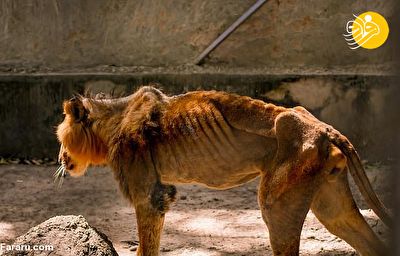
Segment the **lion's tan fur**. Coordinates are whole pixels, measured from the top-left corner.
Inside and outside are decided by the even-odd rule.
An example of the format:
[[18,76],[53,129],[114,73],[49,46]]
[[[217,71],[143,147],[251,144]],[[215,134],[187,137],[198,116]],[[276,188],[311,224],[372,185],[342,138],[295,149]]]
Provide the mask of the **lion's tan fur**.
[[[57,135],[62,145],[60,156],[72,166],[68,171],[73,175],[82,175],[89,164],[108,164],[113,170],[123,193],[133,204],[136,210],[140,243],[137,255],[158,255],[160,237],[165,213],[176,196],[174,183],[199,183],[212,188],[222,189],[240,185],[260,175],[259,201],[264,220],[268,226],[273,250],[275,255],[298,255],[301,227],[310,206],[321,221],[330,231],[344,239],[363,254],[376,255],[384,246],[376,237],[356,209],[346,180],[347,164],[366,198],[382,219],[387,220],[387,214],[373,192],[354,149],[345,137],[328,125],[321,122],[302,107],[284,108],[246,97],[220,92],[194,92],[170,98],[153,87],[143,87],[129,97],[121,99],[96,99],[79,97],[64,103],[65,120],[58,126]],[[327,212],[324,207],[341,203],[342,209],[334,209]],[[340,224],[348,217],[354,221],[346,226]]]

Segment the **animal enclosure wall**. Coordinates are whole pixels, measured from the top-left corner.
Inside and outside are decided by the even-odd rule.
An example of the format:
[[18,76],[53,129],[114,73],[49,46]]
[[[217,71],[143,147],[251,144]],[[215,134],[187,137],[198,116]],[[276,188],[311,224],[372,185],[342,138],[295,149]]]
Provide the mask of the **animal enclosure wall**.
[[286,106],[302,105],[311,111],[322,120],[333,125],[349,137],[364,158],[374,161],[387,161],[395,158],[398,150],[397,133],[398,107],[398,97],[400,90],[393,77],[370,76],[270,76],[206,74],[188,75],[171,75],[166,74],[150,75],[140,74],[136,75],[92,75],[36,76],[32,77],[18,76],[3,77],[0,83],[0,94],[5,96],[0,99],[0,130],[2,134],[0,146],[0,156],[11,157],[57,157],[58,145],[54,132],[54,128],[62,119],[62,101],[69,98],[75,93],[82,93],[86,91],[113,93],[117,95],[125,95],[135,91],[140,85],[147,84],[154,82],[160,83],[159,87],[168,94],[176,94],[198,89],[211,89],[229,91],[258,98],[270,102]]
[[[112,66],[108,71],[112,71],[112,67],[143,66],[163,66],[169,68],[175,66],[191,64],[198,55],[221,33],[250,7],[256,1],[252,0],[197,0],[191,1],[131,0],[91,0],[87,1],[73,0],[33,1],[17,0],[1,0],[0,5],[0,64],[4,71],[23,70],[27,72],[41,70],[59,70],[72,69],[80,71],[85,68]],[[381,74],[390,70],[394,59],[393,48],[388,46],[394,43],[395,37],[390,36],[385,46],[373,51],[349,51],[342,35],[347,21],[368,9],[381,13],[391,25],[395,15],[395,1],[349,1],[326,0],[322,1],[308,0],[270,0],[252,16],[212,53],[207,63],[216,66],[240,67],[262,69],[264,73],[294,73],[301,74],[317,72],[372,74]]]
[[[342,35],[346,23],[355,14],[365,11],[366,3],[330,0],[324,1],[303,0],[270,0],[242,25],[207,58],[203,66],[193,65],[194,59],[225,29],[253,4],[253,0],[234,1],[230,0],[159,1],[92,0],[88,1],[70,0],[39,1],[3,0],[0,4],[0,116],[0,156],[33,158],[56,157],[58,148],[53,128],[61,119],[61,103],[75,92],[81,93],[88,89],[94,92],[104,91],[125,94],[133,92],[138,86],[152,82],[159,82],[166,93],[178,93],[198,89],[218,89],[251,96],[287,106],[302,104],[323,120],[335,126],[351,139],[364,159],[386,161],[393,158],[398,146],[398,141],[391,139],[397,135],[396,126],[392,124],[398,115],[397,84],[394,80],[394,36],[390,36],[383,46],[373,51],[362,50],[354,51],[349,50]],[[395,1],[368,1],[367,7],[384,15],[390,24],[396,16]]]

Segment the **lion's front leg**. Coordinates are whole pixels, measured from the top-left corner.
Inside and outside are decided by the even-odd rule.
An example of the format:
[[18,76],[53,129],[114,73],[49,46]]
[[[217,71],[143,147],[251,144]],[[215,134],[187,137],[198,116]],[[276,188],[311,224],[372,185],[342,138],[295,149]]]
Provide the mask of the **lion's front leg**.
[[153,208],[151,204],[139,204],[135,206],[137,222],[139,237],[139,246],[137,252],[137,256],[155,256],[159,255],[160,240],[161,234],[163,228],[164,220],[164,215],[157,210]]
[[138,193],[134,200],[139,237],[139,247],[137,253],[138,256],[155,256],[159,255],[160,239],[163,227],[165,214],[169,207],[170,203],[175,200],[176,188],[170,185],[164,185],[158,182],[156,182],[151,189],[144,194]]
[[[164,221],[164,215],[168,210],[171,203],[175,200],[176,190],[175,186],[161,183],[158,171],[156,169],[155,159],[152,155],[150,150],[140,148],[136,148],[136,156],[132,150],[132,143],[126,145],[122,144],[118,146],[114,153],[113,166],[115,176],[119,182],[120,188],[124,195],[133,204],[136,213],[139,241],[139,246],[137,252],[137,256],[155,256],[159,255],[160,239]],[[128,159],[134,155],[134,160]]]

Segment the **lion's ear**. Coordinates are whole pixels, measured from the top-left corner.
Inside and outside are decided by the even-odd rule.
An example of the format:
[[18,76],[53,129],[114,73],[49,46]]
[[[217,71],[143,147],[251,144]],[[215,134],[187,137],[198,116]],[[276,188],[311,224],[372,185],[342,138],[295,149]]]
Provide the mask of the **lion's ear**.
[[81,99],[77,97],[75,97],[65,102],[64,103],[64,112],[66,115],[70,115],[76,123],[77,122],[84,121],[87,117],[87,111],[84,106]]

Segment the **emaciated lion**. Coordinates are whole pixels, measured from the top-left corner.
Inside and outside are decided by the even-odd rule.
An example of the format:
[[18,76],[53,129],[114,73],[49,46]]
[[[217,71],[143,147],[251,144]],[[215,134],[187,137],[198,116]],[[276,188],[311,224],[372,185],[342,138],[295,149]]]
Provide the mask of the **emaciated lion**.
[[330,126],[318,120],[303,107],[285,108],[247,97],[217,91],[197,91],[171,97],[148,85],[126,98],[106,99],[78,96],[64,102],[65,120],[58,126],[57,135],[61,145],[60,160],[65,169],[74,177],[84,174],[88,166],[106,164],[111,167],[125,197],[129,199],[135,208],[140,242],[137,255],[155,256],[159,254],[160,239],[165,215],[175,198],[176,190],[174,184],[191,183],[201,184],[213,189],[228,189],[245,183],[261,175],[257,200],[268,228],[274,255],[299,255],[300,234],[305,217],[310,208],[330,232],[343,239],[363,255],[383,255],[386,247],[377,237],[361,215],[353,199],[347,180],[347,170],[351,174],[367,203],[387,225],[390,221],[390,217],[372,189],[356,151],[346,137]]

